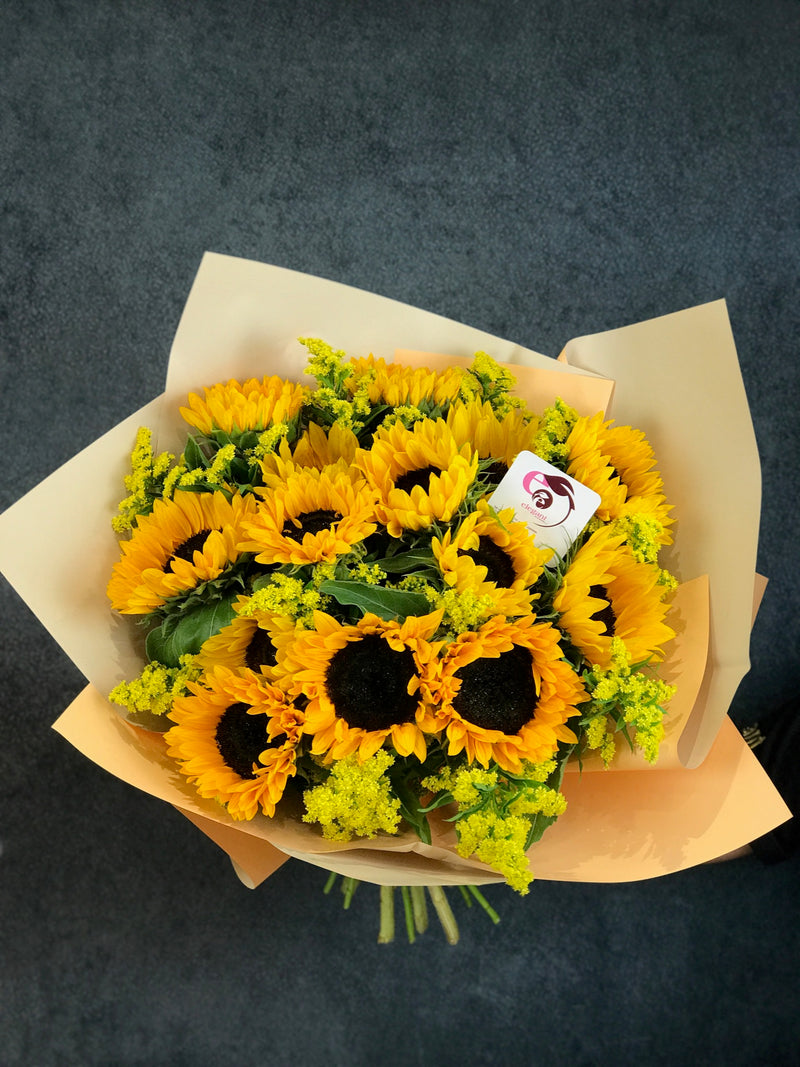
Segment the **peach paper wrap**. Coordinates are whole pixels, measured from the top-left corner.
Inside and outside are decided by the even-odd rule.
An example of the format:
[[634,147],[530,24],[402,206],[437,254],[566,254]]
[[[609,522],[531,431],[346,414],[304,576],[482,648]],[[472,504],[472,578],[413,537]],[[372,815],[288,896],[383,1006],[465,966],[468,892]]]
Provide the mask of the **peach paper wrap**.
[[[790,814],[726,715],[732,694],[747,669],[760,487],[754,436],[723,301],[567,344],[560,362],[467,326],[357,289],[271,266],[209,253],[203,259],[172,345],[165,392],[70,461],[0,517],[0,565],[10,581],[90,683],[54,725],[80,751],[116,776],[174,805],[228,853],[243,883],[256,886],[289,856],[381,884],[477,884],[502,880],[493,870],[455,855],[453,828],[440,822],[428,847],[411,834],[348,845],[332,844],[288,813],[236,824],[217,806],[196,796],[166,758],[160,737],[127,724],[102,694],[141,669],[142,655],[133,627],[110,612],[104,591],[119,550],[108,521],[116,509],[136,430],[141,424],[154,428],[154,447],[180,452],[182,427],[177,408],[188,393],[216,381],[269,374],[300,378],[307,354],[296,338],[317,335],[353,355],[369,354],[409,362],[466,361],[480,348],[516,369],[519,393],[538,409],[559,395],[586,415],[605,408],[616,420],[639,426],[652,441],[680,522],[669,565],[683,581],[671,618],[678,633],[664,670],[681,688],[672,708],[665,750],[656,770],[623,755],[612,770],[568,774],[564,782],[569,808],[532,851],[532,866],[538,878],[606,882],[650,878],[718,857],[783,823]],[[63,517],[56,530],[47,518],[54,513]]]

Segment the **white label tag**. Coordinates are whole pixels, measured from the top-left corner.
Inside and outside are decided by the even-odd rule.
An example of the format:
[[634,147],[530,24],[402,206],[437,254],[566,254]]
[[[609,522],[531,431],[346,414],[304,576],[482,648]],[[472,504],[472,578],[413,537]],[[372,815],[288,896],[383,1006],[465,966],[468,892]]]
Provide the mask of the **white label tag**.
[[[496,511],[513,506],[515,519],[526,524],[538,548],[551,548],[560,559],[581,532],[600,504],[602,497],[529,451],[523,451],[518,455],[489,499],[490,504]],[[549,565],[557,565],[557,560],[551,558]]]

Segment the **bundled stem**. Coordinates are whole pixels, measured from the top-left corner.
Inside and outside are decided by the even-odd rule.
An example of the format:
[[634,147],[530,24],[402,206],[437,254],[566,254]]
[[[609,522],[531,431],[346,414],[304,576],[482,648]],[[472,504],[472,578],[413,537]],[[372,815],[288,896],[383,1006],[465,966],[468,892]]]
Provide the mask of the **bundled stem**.
[[[442,886],[418,886],[380,886],[379,924],[378,944],[387,944],[393,942],[395,935],[395,889],[399,887],[403,906],[403,918],[409,943],[414,944],[416,937],[427,930],[429,922],[426,892],[430,897],[448,943],[454,945],[458,943],[460,935],[456,918]],[[466,906],[471,907],[474,899],[496,925],[501,919],[477,887],[459,885],[458,889]],[[343,876],[341,888],[344,910],[349,909],[355,891],[360,883],[357,879]],[[329,895],[339,876],[331,871],[323,888],[323,893]]]

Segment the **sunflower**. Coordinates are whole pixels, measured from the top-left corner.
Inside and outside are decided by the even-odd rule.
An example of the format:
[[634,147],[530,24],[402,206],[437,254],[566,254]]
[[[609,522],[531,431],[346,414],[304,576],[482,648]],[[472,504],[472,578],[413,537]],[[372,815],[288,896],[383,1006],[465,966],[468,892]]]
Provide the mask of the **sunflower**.
[[238,543],[243,535],[243,520],[255,513],[255,500],[250,496],[234,495],[230,502],[223,493],[197,493],[185,491],[176,493],[171,500],[155,500],[151,515],[139,517],[131,539],[122,543],[122,557],[114,567],[107,591],[113,607],[124,614],[146,614],[160,607],[169,598],[192,589],[203,582],[215,579],[240,556]]
[[552,757],[560,741],[574,743],[577,737],[565,722],[578,713],[577,705],[589,698],[579,677],[563,657],[559,632],[548,623],[537,623],[531,615],[513,622],[496,615],[476,631],[462,634],[443,652],[437,690],[438,708],[430,708],[419,724],[425,731],[444,730],[449,742],[448,754],[452,756],[464,751],[468,760],[487,767],[491,760],[512,773],[520,772],[522,761],[540,763]]
[[274,423],[285,422],[298,412],[309,394],[307,388],[274,376],[260,379],[251,378],[242,383],[232,380],[205,388],[203,398],[193,392],[188,395],[188,407],[181,407],[180,412],[185,421],[206,435],[211,435],[214,430],[222,430],[229,434],[243,433],[249,430],[262,431]]
[[282,691],[252,673],[242,677],[223,667],[216,667],[204,676],[204,685],[190,683],[191,694],[176,700],[169,715],[175,724],[165,735],[168,755],[177,760],[181,772],[202,797],[215,800],[226,806],[231,818],[252,820],[260,808],[268,817],[274,815],[276,805],[283,795],[288,779],[295,774],[295,754],[302,727],[302,715],[286,698]]
[[448,522],[463,502],[477,474],[478,456],[467,442],[459,446],[444,420],[422,419],[409,429],[397,422],[376,432],[370,450],[361,449],[357,452],[354,463],[364,474],[379,496],[376,514],[392,537],[401,538],[404,529],[416,530],[427,529],[436,521]]
[[296,631],[295,638],[278,656],[275,680],[293,696],[308,698],[303,731],[313,736],[312,753],[337,761],[355,752],[363,762],[388,741],[401,756],[415,755],[423,761],[427,744],[418,723],[435,675],[438,646],[429,641],[441,621],[441,611],[420,617],[410,616],[403,623],[385,620],[368,613],[356,625],[344,625],[322,611],[314,613],[315,629]]
[[352,462],[358,447],[358,438],[350,428],[337,422],[327,428],[311,421],[294,447],[292,457],[293,462],[299,466],[321,469],[334,464],[343,463],[349,466]]
[[649,658],[661,659],[661,646],[676,635],[664,622],[668,607],[662,598],[663,588],[658,585],[659,569],[651,564],[637,562],[624,543],[624,536],[605,527],[592,535],[578,551],[565,573],[559,590],[554,598],[553,605],[559,616],[558,625],[572,643],[592,665],[607,669],[611,662],[611,641],[614,636],[623,640],[635,663]]
[[376,530],[374,494],[363,479],[356,482],[347,470],[330,467],[322,471],[311,468],[297,469],[268,489],[260,491],[265,498],[257,512],[244,523],[245,535],[239,550],[255,552],[257,561],[267,564],[302,564],[334,561],[339,556],[349,553],[354,546]]
[[448,529],[441,538],[433,537],[431,546],[446,584],[460,593],[471,592],[478,596],[490,595],[496,606],[497,613],[509,616],[528,614],[531,610],[532,595],[530,589],[541,575],[551,551],[537,549],[525,523],[514,521],[513,507],[494,514],[485,500],[479,500],[474,510],[455,531]]
[[445,418],[458,445],[470,443],[482,460],[493,460],[483,475],[494,485],[500,482],[519,453],[530,448],[538,426],[538,420],[520,409],[514,409],[503,417],[498,417],[490,402],[475,399],[469,402],[458,402],[452,405]]
[[250,614],[240,615],[215,635],[206,640],[196,657],[195,663],[202,671],[209,671],[218,665],[240,673],[249,670],[263,675],[271,679],[279,648],[289,640],[294,631],[295,623],[291,618],[271,612],[255,611]]
[[567,474],[600,494],[601,502],[596,513],[604,523],[630,514],[643,513],[657,519],[663,527],[662,544],[671,543],[668,528],[672,521],[669,516],[670,509],[663,492],[663,482],[655,466],[656,460],[653,450],[642,431],[628,426],[614,426],[599,413],[593,416],[578,418],[567,440]]
[[461,367],[451,366],[440,372],[434,372],[426,368],[411,368],[369,356],[365,358],[354,358],[347,364],[354,372],[346,383],[353,394],[365,381],[369,399],[373,406],[384,404],[390,407],[409,406],[418,407],[420,402],[428,400],[437,406],[442,406],[460,396],[465,371]]

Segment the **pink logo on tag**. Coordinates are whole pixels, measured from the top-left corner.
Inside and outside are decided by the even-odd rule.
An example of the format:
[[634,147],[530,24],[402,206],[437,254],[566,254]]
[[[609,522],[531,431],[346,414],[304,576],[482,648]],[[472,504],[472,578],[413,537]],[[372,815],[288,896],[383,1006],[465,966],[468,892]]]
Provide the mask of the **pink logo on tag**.
[[545,473],[539,470],[534,470],[527,473],[522,480],[523,489],[530,495],[531,503],[523,502],[522,507],[531,513],[539,526],[546,527],[557,526],[564,522],[575,508],[574,493],[570,480],[562,476]]
[[555,566],[580,534],[600,503],[599,495],[530,451],[523,450],[516,457],[490,498],[491,505],[497,512],[512,506],[516,519],[526,524],[538,547],[551,549],[553,554],[547,565]]

